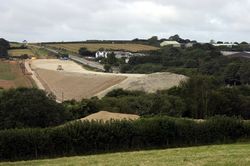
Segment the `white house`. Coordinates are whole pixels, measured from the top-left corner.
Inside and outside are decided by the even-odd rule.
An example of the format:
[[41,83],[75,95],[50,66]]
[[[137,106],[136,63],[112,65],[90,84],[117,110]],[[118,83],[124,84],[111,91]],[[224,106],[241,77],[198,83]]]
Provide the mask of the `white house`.
[[160,44],[161,47],[167,46],[180,47],[181,47],[181,44],[179,42],[175,41],[164,41],[161,43]]
[[96,58],[98,58],[102,57],[107,58],[108,52],[104,51],[97,51],[95,55]]
[[185,46],[185,48],[189,48],[193,47],[194,44],[190,42],[191,43],[186,43]]
[[212,45],[216,47],[225,46],[231,48],[234,46],[237,46],[239,44],[229,43],[223,43],[219,44],[214,44]]

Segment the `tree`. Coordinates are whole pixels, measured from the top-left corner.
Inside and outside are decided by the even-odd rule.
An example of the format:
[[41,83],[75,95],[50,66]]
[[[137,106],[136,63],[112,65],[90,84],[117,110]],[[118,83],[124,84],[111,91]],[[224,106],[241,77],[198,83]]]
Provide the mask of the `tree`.
[[217,44],[223,44],[223,42],[221,41],[217,41]]
[[85,56],[94,56],[94,53],[93,53],[86,48],[85,47],[81,47],[78,52],[79,52],[80,55]]
[[17,89],[13,89],[4,91],[0,97],[0,129],[18,128],[31,127],[40,127],[45,128],[43,127],[53,126],[61,124],[67,120],[67,114],[61,105],[55,101],[55,97],[51,94],[49,94],[44,91],[33,88],[32,89],[24,88],[19,88]]
[[9,49],[10,47],[10,45],[8,41],[2,38],[0,38],[0,46],[5,47],[3,48]]
[[111,65],[107,64],[105,64],[104,67],[105,72],[111,72]]
[[250,62],[246,63],[244,63],[240,66],[239,71],[240,80],[242,84],[250,84]]
[[8,58],[8,50],[10,47],[10,46],[9,42],[2,38],[0,38],[0,58]]
[[240,83],[240,76],[239,74],[240,64],[234,63],[232,63],[228,65],[225,70],[224,79],[226,84],[235,85],[239,85]]
[[113,52],[107,56],[107,63],[111,65],[115,65],[117,62],[117,58],[115,56],[114,52]]
[[158,37],[156,36],[154,36],[150,38],[149,37],[148,41],[150,45],[159,46],[160,42],[159,44]]
[[177,33],[176,35],[172,36],[169,37],[169,40],[178,41],[181,39]]
[[208,108],[209,102],[209,97],[213,89],[215,89],[218,85],[217,81],[212,77],[204,76],[195,76],[182,83],[181,81],[180,88],[180,96],[184,99],[186,104],[187,104],[187,112],[183,115],[190,117],[200,119],[206,118],[209,114]]
[[245,45],[248,44],[248,43],[244,41],[239,44]]

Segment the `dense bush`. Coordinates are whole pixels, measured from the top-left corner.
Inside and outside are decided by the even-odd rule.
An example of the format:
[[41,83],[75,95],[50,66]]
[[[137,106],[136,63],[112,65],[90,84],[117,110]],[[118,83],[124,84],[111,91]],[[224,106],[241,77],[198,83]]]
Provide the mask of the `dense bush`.
[[10,47],[10,46],[9,42],[2,38],[0,38],[0,58],[8,58],[8,50]]
[[53,126],[64,123],[67,119],[68,115],[64,110],[61,104],[57,103],[54,96],[50,94],[48,94],[44,91],[33,88],[34,89],[22,88],[13,89],[1,92],[0,99],[0,129],[18,128],[31,127],[44,127]]
[[80,55],[89,57],[93,56],[94,58],[95,54],[95,53],[90,51],[86,48],[85,47],[81,47],[78,52]]
[[111,121],[106,123],[98,122],[77,122],[54,128],[38,129],[18,129],[0,131],[0,159],[3,160],[26,159],[32,159],[42,157],[47,157],[95,153],[100,152],[121,151],[126,150],[165,147],[169,147],[197,145],[216,143],[226,143],[236,141],[239,139],[249,139],[250,135],[249,123],[234,118],[220,117],[213,118],[203,122],[196,122],[192,120],[178,119],[163,117],[140,119],[136,121]]

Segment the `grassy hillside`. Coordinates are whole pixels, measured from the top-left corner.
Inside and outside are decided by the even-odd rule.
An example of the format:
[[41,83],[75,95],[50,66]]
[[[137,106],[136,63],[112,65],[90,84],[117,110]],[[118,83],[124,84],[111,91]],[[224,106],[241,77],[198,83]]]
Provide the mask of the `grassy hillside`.
[[169,149],[163,150],[155,150],[135,152],[116,153],[112,154],[97,155],[62,158],[47,160],[26,161],[18,162],[8,162],[0,163],[0,165],[11,165],[15,166],[24,165],[30,165],[34,166],[39,165],[107,165],[112,166],[125,165],[129,166],[138,165],[149,165],[147,166],[156,165],[165,165],[172,166],[193,165],[197,166],[201,165],[212,166],[224,165],[231,166],[245,166],[250,165],[250,143],[243,144],[219,145],[184,148]]
[[49,44],[49,46],[58,48],[62,48],[72,52],[78,53],[79,49],[82,47],[84,47],[91,51],[96,51],[102,48],[109,50],[124,50],[133,52],[146,51],[159,49],[157,47],[149,46],[150,45],[134,44],[97,44],[93,43],[89,44],[84,44],[74,43],[72,44]]
[[29,49],[12,49],[14,50],[9,50],[8,53],[10,56],[20,56],[26,54],[30,56],[34,56],[34,53]]

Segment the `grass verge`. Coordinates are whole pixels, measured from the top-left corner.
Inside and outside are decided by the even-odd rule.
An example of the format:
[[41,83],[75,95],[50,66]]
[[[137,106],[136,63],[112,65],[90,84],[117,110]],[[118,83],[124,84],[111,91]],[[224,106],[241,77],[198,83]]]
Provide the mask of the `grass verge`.
[[102,165],[115,166],[124,165],[128,166],[141,165],[149,165],[147,166],[156,165],[180,166],[187,165],[192,165],[199,166],[203,165],[210,166],[245,166],[250,165],[250,143],[239,143],[237,144],[217,145],[194,147],[184,148],[180,148],[161,150],[154,150],[133,152],[129,152],[97,155],[84,156],[72,157],[67,157],[55,159],[14,162],[6,162],[0,163],[0,165],[14,166],[29,165],[35,166],[46,165]]

